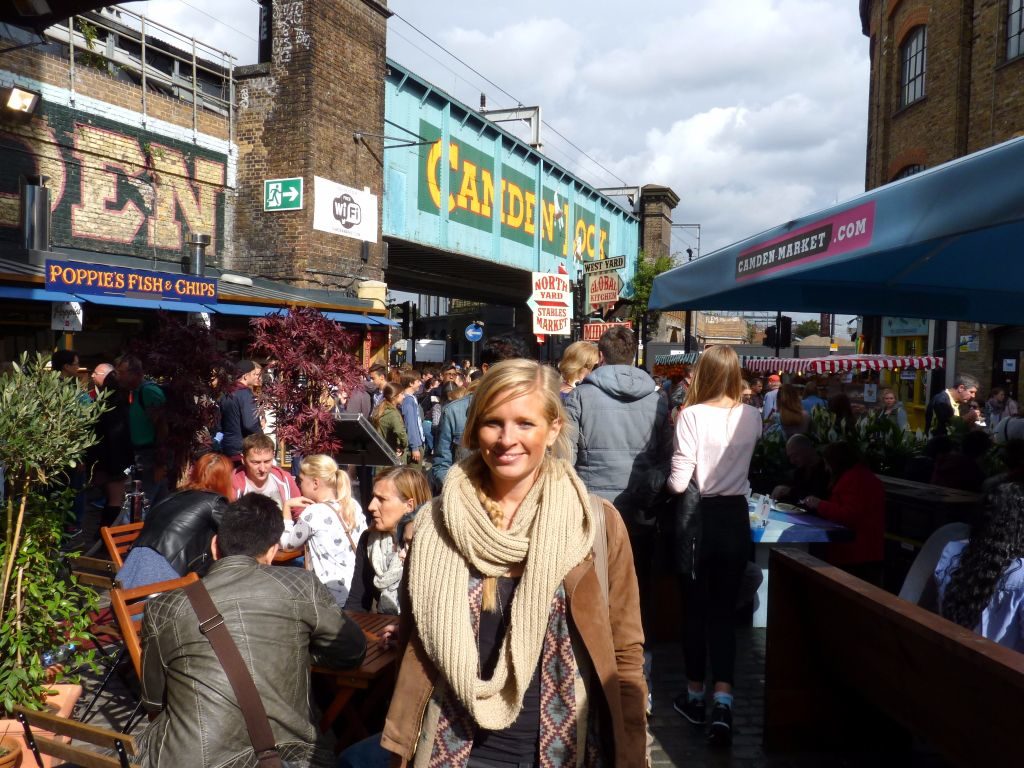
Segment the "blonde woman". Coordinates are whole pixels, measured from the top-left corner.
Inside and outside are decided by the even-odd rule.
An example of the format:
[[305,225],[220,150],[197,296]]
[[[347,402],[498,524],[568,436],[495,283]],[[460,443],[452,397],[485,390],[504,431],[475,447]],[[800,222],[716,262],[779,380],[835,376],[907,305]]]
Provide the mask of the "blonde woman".
[[308,505],[293,523],[290,512],[284,512],[285,529],[280,540],[281,548],[289,552],[306,546],[306,565],[328,589],[340,606],[344,606],[352,586],[359,540],[368,527],[359,504],[351,497],[351,484],[347,472],[341,470],[330,456],[319,454],[305,457],[300,464],[299,488]]
[[441,496],[420,511],[407,565],[409,609],[402,611],[399,636],[404,655],[381,743],[405,764],[455,766],[522,764],[537,766],[613,765],[628,768],[645,765],[645,685],[642,673],[643,643],[637,584],[626,529],[613,505],[590,496],[569,462],[558,376],[553,369],[529,360],[515,359],[494,364],[483,376],[469,408],[463,441],[470,454],[449,471]]
[[586,341],[578,341],[569,345],[564,352],[558,367],[562,380],[560,390],[563,400],[575,387],[584,378],[597,366],[599,358],[598,346],[594,343]]

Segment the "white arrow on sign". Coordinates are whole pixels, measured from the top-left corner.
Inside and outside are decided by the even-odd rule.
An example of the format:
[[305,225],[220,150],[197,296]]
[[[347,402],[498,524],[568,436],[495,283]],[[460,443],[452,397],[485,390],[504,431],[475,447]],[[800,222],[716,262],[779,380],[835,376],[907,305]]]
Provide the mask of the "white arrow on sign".
[[298,188],[292,187],[282,194],[291,201],[295,201],[299,195]]

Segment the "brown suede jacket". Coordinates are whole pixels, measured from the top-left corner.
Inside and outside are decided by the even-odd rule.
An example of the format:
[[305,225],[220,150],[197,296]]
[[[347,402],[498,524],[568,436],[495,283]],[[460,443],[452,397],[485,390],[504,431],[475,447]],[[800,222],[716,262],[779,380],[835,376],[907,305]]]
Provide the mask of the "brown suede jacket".
[[[602,734],[611,734],[607,749],[614,750],[614,759],[606,752],[605,761],[620,768],[643,768],[646,764],[646,685],[642,674],[644,637],[640,617],[638,587],[628,535],[622,519],[612,504],[604,501],[607,534],[609,595],[606,606],[592,554],[567,574],[564,580],[571,626],[589,657],[589,662],[600,685],[591,685],[591,695],[596,702],[601,700]],[[415,635],[412,611],[404,610],[401,619],[400,637],[406,640],[396,685],[381,740],[382,747],[396,754],[392,765],[405,766],[412,760],[420,739],[425,713],[439,673]],[[409,557],[416,556],[414,544]]]

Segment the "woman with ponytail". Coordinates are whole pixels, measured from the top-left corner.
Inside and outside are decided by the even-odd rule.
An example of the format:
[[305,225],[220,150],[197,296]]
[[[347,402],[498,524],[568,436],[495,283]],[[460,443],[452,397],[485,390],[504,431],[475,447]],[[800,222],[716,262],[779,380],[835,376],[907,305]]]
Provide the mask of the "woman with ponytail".
[[1001,645],[1024,653],[1024,488],[1018,483],[1008,483],[1001,486],[990,496],[982,519],[969,540],[952,542],[945,546],[934,573],[941,615]]
[[382,399],[371,415],[371,420],[374,426],[402,462],[406,463],[409,442],[407,430],[399,408],[405,396],[404,392],[398,384],[388,383],[381,389]]
[[543,768],[607,765],[630,768],[646,765],[646,746],[643,644],[637,584],[626,529],[613,505],[587,493],[569,461],[557,372],[525,358],[495,363],[480,380],[468,412],[463,442],[470,454],[449,471],[440,497],[420,511],[406,568],[408,605],[401,615],[398,641],[404,657],[380,745],[401,757],[401,764],[467,767],[519,764]]
[[351,484],[348,474],[340,469],[335,461],[327,455],[319,454],[305,457],[300,464],[299,487],[308,505],[293,523],[290,511],[283,512],[285,528],[280,540],[281,550],[292,551],[306,547],[306,565],[328,589],[340,606],[344,606],[351,588],[356,564],[357,543],[367,527],[365,518],[359,505],[351,496]]

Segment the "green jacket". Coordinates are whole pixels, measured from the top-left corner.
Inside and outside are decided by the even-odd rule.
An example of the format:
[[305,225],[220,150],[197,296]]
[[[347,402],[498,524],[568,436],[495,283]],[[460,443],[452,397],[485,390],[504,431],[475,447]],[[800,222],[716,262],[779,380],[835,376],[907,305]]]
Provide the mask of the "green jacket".
[[387,408],[382,413],[376,427],[386,442],[396,453],[401,452],[403,461],[407,459],[409,441],[403,418],[397,408]]

